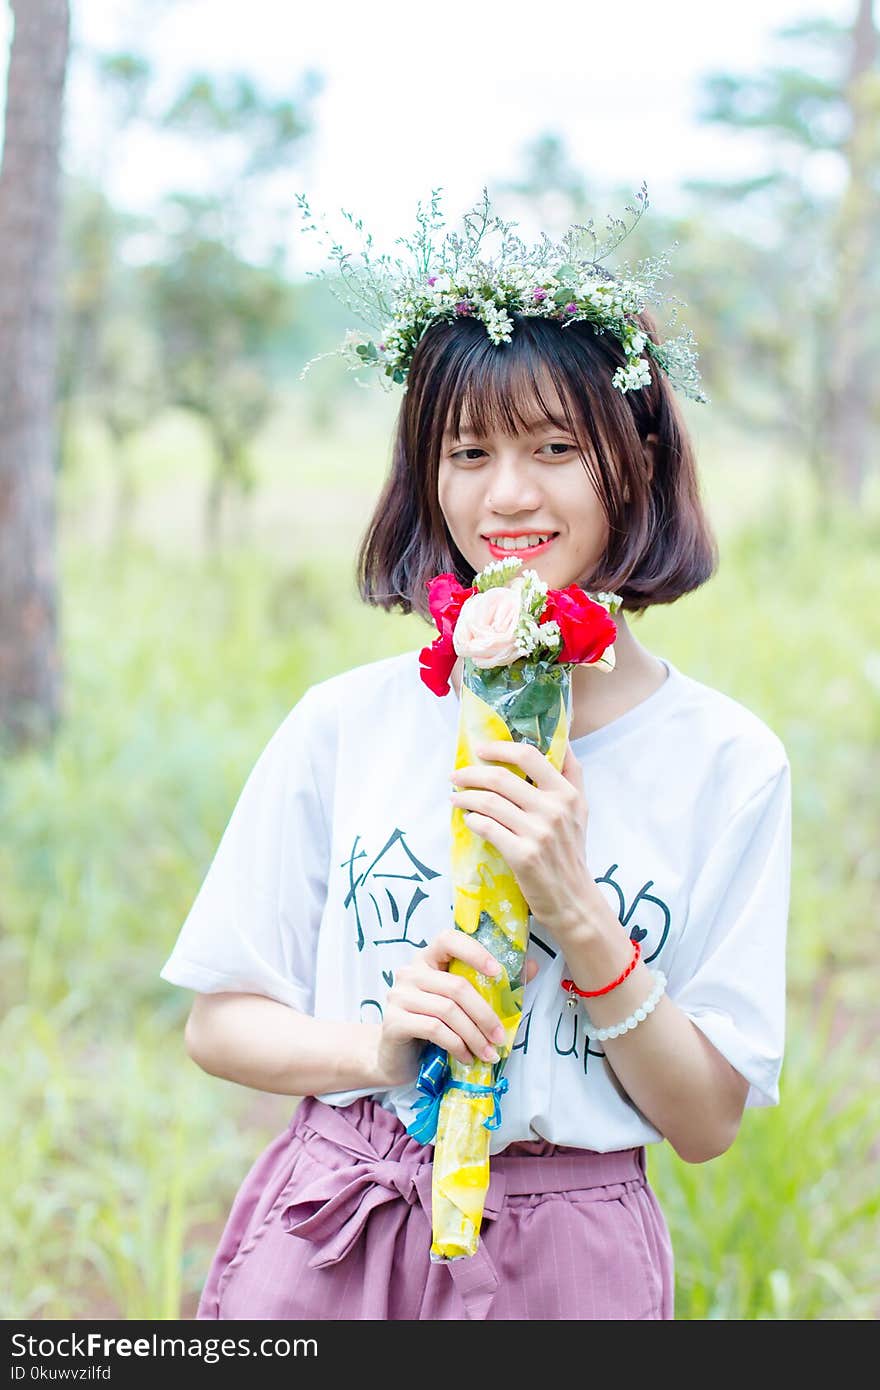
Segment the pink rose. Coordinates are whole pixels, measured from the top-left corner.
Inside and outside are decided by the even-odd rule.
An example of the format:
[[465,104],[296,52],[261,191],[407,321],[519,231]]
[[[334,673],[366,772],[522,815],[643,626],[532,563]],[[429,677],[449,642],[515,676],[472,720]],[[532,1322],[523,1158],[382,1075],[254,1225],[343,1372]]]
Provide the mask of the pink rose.
[[515,636],[521,613],[520,581],[516,588],[508,586],[491,588],[474,594],[463,603],[453,633],[453,647],[459,656],[471,659],[476,667],[486,669],[513,663],[519,655]]

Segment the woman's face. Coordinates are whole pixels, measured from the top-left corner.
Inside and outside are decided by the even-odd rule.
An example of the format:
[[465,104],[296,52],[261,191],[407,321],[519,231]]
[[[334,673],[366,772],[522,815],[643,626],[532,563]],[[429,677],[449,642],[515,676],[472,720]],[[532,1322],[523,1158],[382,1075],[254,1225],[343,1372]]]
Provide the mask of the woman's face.
[[[482,438],[468,432],[468,421],[462,418],[460,438],[453,438],[446,428],[439,462],[438,485],[439,504],[454,543],[476,573],[491,561],[514,552],[552,588],[563,588],[588,576],[605,550],[609,526],[573,434],[548,419],[536,400],[531,410],[521,412],[532,428],[512,436],[497,429]],[[513,551],[497,549],[492,539],[511,533],[526,533],[526,537],[554,535],[552,540],[539,548]],[[550,382],[541,382],[541,393],[558,420],[565,419],[559,399]]]

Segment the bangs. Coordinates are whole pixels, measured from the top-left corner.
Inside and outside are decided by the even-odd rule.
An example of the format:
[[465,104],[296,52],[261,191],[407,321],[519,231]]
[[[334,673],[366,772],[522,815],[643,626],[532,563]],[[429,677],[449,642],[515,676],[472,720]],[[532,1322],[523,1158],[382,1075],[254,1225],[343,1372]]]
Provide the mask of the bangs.
[[481,326],[456,359],[450,373],[446,431],[457,439],[463,430],[483,438],[497,430],[510,435],[529,433],[547,422],[572,433],[584,453],[589,445],[596,446],[594,416],[590,399],[588,372],[579,358],[573,338],[567,343],[562,333],[544,334],[539,346],[533,318],[516,316],[512,342],[495,345]]

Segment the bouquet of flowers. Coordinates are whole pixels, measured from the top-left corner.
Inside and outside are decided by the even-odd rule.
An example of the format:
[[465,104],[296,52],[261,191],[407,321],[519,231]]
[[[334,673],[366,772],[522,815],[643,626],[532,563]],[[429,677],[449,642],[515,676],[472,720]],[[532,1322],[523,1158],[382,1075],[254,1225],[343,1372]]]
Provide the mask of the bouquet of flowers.
[[[479,762],[474,747],[482,741],[530,741],[560,770],[565,758],[571,715],[571,671],[576,663],[611,671],[617,628],[610,615],[621,606],[618,594],[588,595],[575,584],[553,591],[515,556],[489,563],[466,589],[450,574],[440,574],[428,583],[430,609],[440,635],[420,653],[422,679],[437,696],[449,693],[449,677],[458,657],[464,658],[455,768]],[[509,1084],[503,1073],[521,1021],[530,909],[510,868],[491,842],[469,829],[460,806],[452,810],[451,862],[455,927],[477,938],[501,966],[498,976],[487,976],[456,960],[449,970],[465,976],[496,1011],[507,1033],[496,1064],[476,1058],[467,1066],[432,1044],[425,1049],[417,1085],[421,1094],[409,1132],[423,1143],[434,1142],[431,1260],[438,1261],[473,1255],[477,1248],[489,1173],[490,1134],[501,1122],[500,1101]]]

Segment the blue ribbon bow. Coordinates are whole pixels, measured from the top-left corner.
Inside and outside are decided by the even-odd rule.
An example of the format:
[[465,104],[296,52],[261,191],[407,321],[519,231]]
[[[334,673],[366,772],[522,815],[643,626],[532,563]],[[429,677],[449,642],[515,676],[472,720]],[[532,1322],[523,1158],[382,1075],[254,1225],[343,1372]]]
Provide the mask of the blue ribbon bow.
[[458,1089],[476,1095],[492,1095],[494,1099],[494,1113],[483,1122],[485,1128],[494,1131],[500,1127],[502,1117],[501,1113],[500,1098],[509,1088],[509,1081],[504,1077],[492,1085],[486,1086],[451,1080],[448,1056],[445,1050],[434,1044],[429,1044],[424,1052],[416,1087],[423,1094],[415,1103],[416,1117],[407,1128],[407,1133],[423,1144],[432,1143],[436,1135],[440,1106],[443,1096],[448,1089]]

